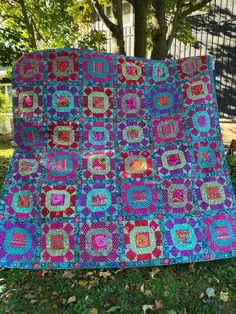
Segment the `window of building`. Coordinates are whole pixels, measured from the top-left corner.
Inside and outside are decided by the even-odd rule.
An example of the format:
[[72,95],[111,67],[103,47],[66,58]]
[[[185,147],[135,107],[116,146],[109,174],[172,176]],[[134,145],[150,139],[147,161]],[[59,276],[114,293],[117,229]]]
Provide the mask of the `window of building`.
[[[123,4],[122,8],[123,16],[123,25],[124,27],[133,26],[134,22],[133,21],[133,9],[131,5],[127,2],[124,1]],[[106,6],[105,4],[104,10],[106,14],[109,19],[112,19],[112,13],[111,4],[107,4]]]
[[128,2],[124,2],[123,5],[123,22],[124,26],[133,26],[133,11],[132,13],[133,9],[132,7]]
[[10,83],[6,83],[4,84],[0,84],[0,93],[5,94],[10,100],[12,96],[12,87]]

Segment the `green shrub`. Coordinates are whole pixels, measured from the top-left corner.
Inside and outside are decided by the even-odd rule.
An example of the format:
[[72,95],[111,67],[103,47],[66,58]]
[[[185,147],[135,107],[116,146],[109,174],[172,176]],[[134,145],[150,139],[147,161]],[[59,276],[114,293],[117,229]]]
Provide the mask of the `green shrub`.
[[0,92],[0,120],[4,119],[6,118],[6,114],[11,113],[11,100],[9,100],[7,96],[4,94]]
[[234,152],[232,156],[227,156],[227,160],[230,172],[231,178],[233,183],[235,194],[236,192],[236,152]]

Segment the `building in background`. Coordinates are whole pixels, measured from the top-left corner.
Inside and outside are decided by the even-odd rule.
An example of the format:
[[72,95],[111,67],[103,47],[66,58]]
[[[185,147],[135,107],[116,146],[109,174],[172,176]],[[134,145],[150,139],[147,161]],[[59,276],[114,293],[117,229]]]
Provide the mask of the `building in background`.
[[11,99],[12,91],[11,82],[10,78],[7,77],[7,68],[5,67],[1,67],[0,65],[0,93],[2,93],[6,95],[9,99]]
[[9,100],[9,106],[7,110],[8,112],[4,112],[0,111],[0,141],[3,135],[3,138],[8,138],[6,137],[7,135],[5,134],[9,134],[11,139],[12,127],[12,122],[13,124],[12,118],[11,103],[12,89],[11,82],[10,78],[7,77],[7,68],[3,67],[0,67],[0,93],[6,95]]
[[[123,26],[125,42],[125,47],[127,55],[133,55],[134,53],[134,13],[133,6],[129,3],[125,1],[124,0],[122,8],[123,12]],[[107,39],[106,48],[106,52],[111,52],[111,46],[112,38],[110,30],[107,27],[100,19],[96,13],[95,14],[94,19],[95,21],[93,27],[97,30],[102,31],[104,32]],[[109,19],[112,19],[112,15],[111,4],[107,4],[104,6],[104,10]]]

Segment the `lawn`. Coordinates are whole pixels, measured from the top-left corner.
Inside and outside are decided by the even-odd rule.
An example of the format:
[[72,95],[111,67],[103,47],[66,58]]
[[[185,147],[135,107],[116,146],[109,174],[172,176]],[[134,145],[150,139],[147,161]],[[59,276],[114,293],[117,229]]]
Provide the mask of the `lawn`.
[[[179,313],[183,314],[190,313],[214,313],[235,313],[236,305],[236,259],[228,259],[230,260],[149,268],[114,270],[46,271],[0,270],[0,313],[42,313],[46,314],[55,313],[79,313],[87,314],[110,313],[136,314],[143,313],[149,314],[154,312],[172,314]],[[2,184],[13,149],[8,142],[1,145],[0,162],[0,179]],[[236,178],[236,158],[227,160]]]

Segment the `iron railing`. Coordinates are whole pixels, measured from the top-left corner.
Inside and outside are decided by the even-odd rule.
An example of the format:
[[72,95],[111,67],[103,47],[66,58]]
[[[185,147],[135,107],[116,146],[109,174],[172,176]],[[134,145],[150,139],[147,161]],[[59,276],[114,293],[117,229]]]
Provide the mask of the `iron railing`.
[[215,66],[216,74],[216,84],[218,105],[219,105],[220,116],[224,118],[236,119],[236,0],[214,0],[211,2],[212,10],[208,13],[195,15],[188,17],[188,21],[192,27],[193,31],[193,35],[196,40],[195,44],[185,45],[175,40],[173,44],[170,53],[175,58],[209,54],[216,58]]

